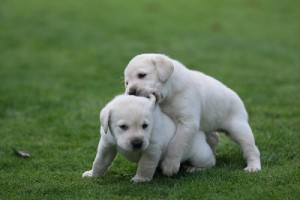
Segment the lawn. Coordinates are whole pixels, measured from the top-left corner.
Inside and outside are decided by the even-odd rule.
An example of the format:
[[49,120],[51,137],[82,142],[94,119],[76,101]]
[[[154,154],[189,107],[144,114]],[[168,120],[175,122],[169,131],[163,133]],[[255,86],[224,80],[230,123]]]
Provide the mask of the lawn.
[[[178,199],[297,199],[300,195],[300,160],[299,156],[300,144],[300,38],[300,2],[291,0],[280,1],[264,0],[242,0],[168,1],[150,0],[112,1],[108,0],[94,1],[68,0],[64,1],[18,0],[1,0],[0,5],[0,199]],[[81,179],[82,172],[91,168],[99,138],[99,110],[117,94],[124,92],[123,79],[123,70],[133,56],[146,52],[164,53],[180,61],[190,68],[204,72],[218,79],[237,92],[244,101],[250,117],[250,121],[262,159],[262,171],[255,173],[247,173],[243,171],[245,164],[240,149],[223,135],[217,151],[217,164],[215,168],[200,173],[188,174],[181,172],[172,178],[164,177],[159,171],[155,176],[153,182],[142,184],[134,184],[129,181],[135,173],[136,165],[118,156],[106,175],[100,178]],[[15,156],[12,147],[27,150],[31,156],[27,159]]]

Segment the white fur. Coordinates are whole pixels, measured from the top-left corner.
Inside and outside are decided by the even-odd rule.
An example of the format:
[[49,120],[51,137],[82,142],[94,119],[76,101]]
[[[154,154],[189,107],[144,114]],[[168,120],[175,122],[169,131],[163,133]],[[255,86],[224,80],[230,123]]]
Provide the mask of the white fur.
[[[261,169],[260,154],[258,149],[255,144],[254,136],[248,123],[248,118],[246,110],[243,103],[237,94],[217,80],[202,73],[188,69],[179,62],[161,54],[142,54],[133,58],[129,63],[124,72],[125,80],[126,93],[142,96],[148,95],[149,93],[158,92],[162,94],[160,105],[162,111],[172,118],[176,123],[176,133],[169,145],[162,164],[163,173],[167,175],[172,175],[178,172],[181,158],[193,137],[199,130],[205,132],[208,142],[213,150],[217,148],[218,138],[217,131],[225,131],[229,137],[240,145],[247,163],[246,171],[253,172]],[[143,77],[139,76],[142,72]]]
[[[156,99],[154,95],[150,95],[150,99],[143,97],[124,95],[120,95],[115,98],[102,109],[100,116],[102,126],[101,131],[101,138],[99,143],[96,157],[93,163],[92,169],[83,173],[82,177],[89,177],[93,176],[97,177],[105,173],[118,152],[124,155],[127,159],[138,163],[137,173],[132,179],[133,182],[143,182],[152,180],[153,176],[158,165],[164,155],[168,145],[175,133],[176,128],[174,123],[168,116],[161,112],[159,106],[155,104]],[[183,154],[181,162],[188,161],[191,165],[185,170],[191,172],[214,166],[215,162],[214,154],[206,141],[204,133],[200,132],[194,136],[193,141]],[[137,139],[144,142],[140,149],[134,149],[131,142]],[[124,125],[128,128],[123,131]],[[142,126],[147,124],[147,128]]]

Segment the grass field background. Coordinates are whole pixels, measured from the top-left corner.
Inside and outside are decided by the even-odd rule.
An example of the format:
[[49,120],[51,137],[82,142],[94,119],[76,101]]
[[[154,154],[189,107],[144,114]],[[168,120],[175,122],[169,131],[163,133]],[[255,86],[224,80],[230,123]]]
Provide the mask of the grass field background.
[[[1,0],[0,5],[0,199],[297,199],[300,195],[299,145],[300,117],[300,23],[300,2],[291,0],[279,1],[266,0],[160,1],[151,0],[111,1],[107,0],[95,1],[68,0],[64,1],[21,0]],[[262,171],[258,173],[247,173],[243,171],[245,165],[240,148],[223,136],[217,151],[217,164],[215,168],[200,173],[190,174],[181,173],[171,178],[163,177],[160,172],[155,175],[153,182],[135,185],[129,182],[135,171],[136,165],[119,156],[105,176],[97,179],[81,179],[82,172],[91,168],[99,138],[99,110],[117,94],[124,91],[122,79],[125,66],[133,56],[146,52],[163,53],[181,61],[189,68],[199,70],[216,78],[237,92],[244,101],[250,116],[250,120],[262,158]],[[28,150],[32,156],[28,159],[22,159],[13,154],[12,147]]]

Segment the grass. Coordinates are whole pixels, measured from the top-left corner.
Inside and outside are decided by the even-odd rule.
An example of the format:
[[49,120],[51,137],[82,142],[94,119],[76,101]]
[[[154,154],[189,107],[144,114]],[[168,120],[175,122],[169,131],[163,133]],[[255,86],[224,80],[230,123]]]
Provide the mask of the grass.
[[[299,2],[288,0],[284,1],[258,0],[196,1],[158,1],[154,0],[110,1],[87,1],[69,0],[65,1],[11,0],[2,0],[0,4],[0,180],[0,199],[297,199],[300,195],[299,145],[300,115],[300,56]],[[99,138],[99,110],[115,95],[124,91],[122,80],[123,70],[130,59],[135,55],[145,52],[158,52],[167,54],[181,61],[190,68],[202,71],[218,79],[236,91],[244,101],[250,116],[250,120],[261,154],[263,171],[256,173],[244,173],[245,164],[239,148],[223,136],[217,152],[217,164],[215,168],[200,173],[190,174],[181,173],[171,178],[164,177],[158,172],[151,183],[137,185],[128,182],[135,172],[136,165],[118,156],[105,177],[94,179],[82,179],[81,174],[91,167]],[[12,147],[29,150],[31,156],[28,160],[14,156]]]

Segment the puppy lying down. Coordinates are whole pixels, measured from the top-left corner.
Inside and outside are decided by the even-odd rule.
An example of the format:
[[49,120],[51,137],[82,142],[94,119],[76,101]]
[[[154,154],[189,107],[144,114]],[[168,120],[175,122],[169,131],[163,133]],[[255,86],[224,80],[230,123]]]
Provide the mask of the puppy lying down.
[[[166,115],[162,112],[156,102],[156,97],[151,94],[149,98],[126,95],[121,95],[116,97],[101,110],[100,119],[102,125],[101,130],[101,137],[95,159],[93,163],[92,169],[83,173],[82,177],[97,177],[104,174],[108,169],[118,152],[124,155],[130,161],[138,162],[138,166],[136,174],[131,180],[134,182],[142,182],[151,181],[158,165],[164,156],[168,145],[175,133],[176,128],[174,122]],[[190,146],[185,150],[182,162],[188,162],[189,164],[185,169],[189,172],[197,171],[205,168],[209,168],[215,166],[215,158],[213,152],[207,143],[204,132],[200,132],[194,136]]]

